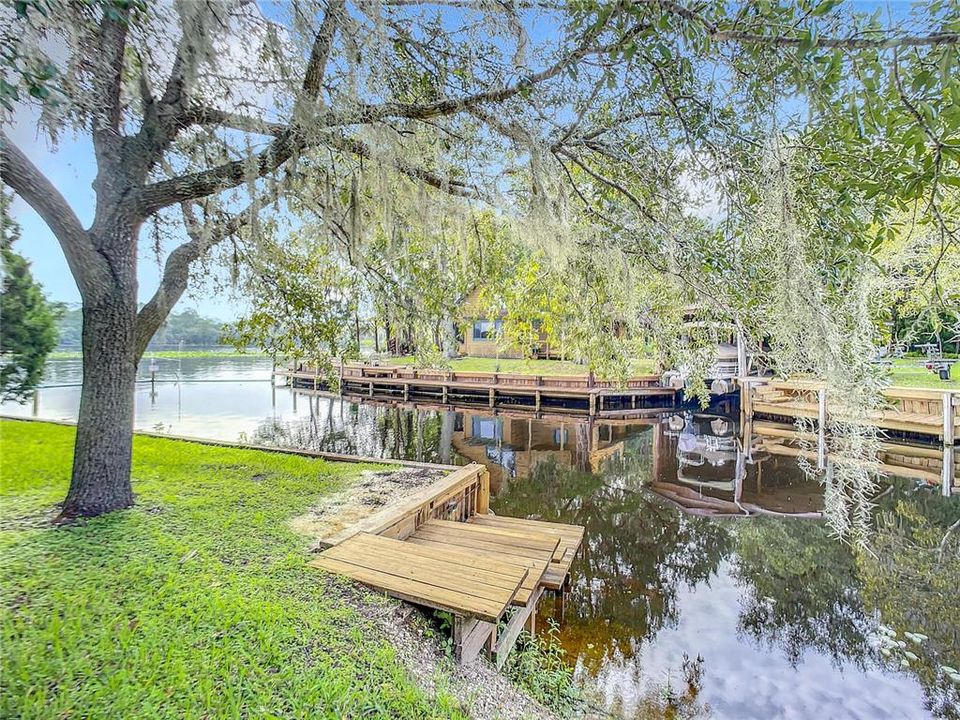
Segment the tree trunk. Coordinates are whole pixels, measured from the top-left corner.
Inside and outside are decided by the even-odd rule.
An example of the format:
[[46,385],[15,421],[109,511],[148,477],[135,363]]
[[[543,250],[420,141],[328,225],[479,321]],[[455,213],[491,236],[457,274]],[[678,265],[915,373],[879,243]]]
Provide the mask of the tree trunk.
[[71,483],[60,518],[91,517],[131,506],[133,502],[131,471],[136,365],[136,293],[135,264],[120,263],[114,267],[119,276],[117,286],[97,293],[96,299],[85,299],[83,307],[83,378]]
[[455,322],[452,318],[447,318],[443,321],[444,333],[444,354],[447,359],[451,359],[458,356],[457,326]]

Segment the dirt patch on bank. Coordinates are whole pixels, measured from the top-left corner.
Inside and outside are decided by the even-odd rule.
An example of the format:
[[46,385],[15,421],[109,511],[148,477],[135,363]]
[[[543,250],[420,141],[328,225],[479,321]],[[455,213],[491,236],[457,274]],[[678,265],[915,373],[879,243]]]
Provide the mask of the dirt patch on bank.
[[346,528],[383,509],[387,504],[399,502],[418,489],[438,480],[452,471],[440,468],[400,467],[396,469],[365,472],[350,486],[339,492],[323,497],[320,502],[305,513],[290,520],[290,526],[296,533],[316,539],[318,545],[329,545],[325,541],[335,536]]

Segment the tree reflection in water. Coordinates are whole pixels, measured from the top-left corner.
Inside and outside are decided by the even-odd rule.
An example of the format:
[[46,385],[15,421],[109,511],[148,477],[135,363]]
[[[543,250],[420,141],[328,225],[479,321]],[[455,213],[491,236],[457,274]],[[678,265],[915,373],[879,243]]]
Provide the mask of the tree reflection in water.
[[[481,409],[412,408],[303,397],[311,416],[295,423],[264,422],[252,440],[334,452],[448,463],[481,462],[490,470],[496,513],[575,523],[587,528],[581,556],[575,561],[560,639],[577,671],[598,681],[607,707],[629,717],[761,716],[812,711],[810,703],[830,703],[838,716],[931,714],[956,719],[957,689],[939,668],[941,664],[959,666],[958,540],[949,538],[941,553],[940,540],[960,515],[960,500],[901,482],[878,501],[883,517],[872,553],[857,554],[833,538],[819,515],[823,509],[823,487],[797,468],[796,451],[779,428],[744,439],[734,419],[678,412],[660,417],[594,420],[582,417],[536,418],[491,414]],[[874,637],[880,623],[930,636],[908,669],[881,655]],[[919,462],[908,448],[893,448],[881,460],[890,467],[908,470]],[[771,696],[753,698],[758,672]],[[547,601],[543,613],[556,611]]]

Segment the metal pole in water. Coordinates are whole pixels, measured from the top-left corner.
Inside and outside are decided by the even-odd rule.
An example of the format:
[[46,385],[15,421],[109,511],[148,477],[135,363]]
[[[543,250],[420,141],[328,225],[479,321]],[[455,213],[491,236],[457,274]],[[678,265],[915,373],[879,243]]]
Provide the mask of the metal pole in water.
[[155,378],[158,367],[156,359],[152,357],[150,361],[149,369],[151,382],[151,388],[150,392],[151,404],[155,404],[156,397],[155,384]]

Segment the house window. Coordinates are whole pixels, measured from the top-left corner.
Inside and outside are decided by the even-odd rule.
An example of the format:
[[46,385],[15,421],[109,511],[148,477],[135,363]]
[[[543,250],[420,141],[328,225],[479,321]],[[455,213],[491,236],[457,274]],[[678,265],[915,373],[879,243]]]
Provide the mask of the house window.
[[502,427],[498,418],[487,418],[479,416],[473,416],[471,419],[471,435],[475,438],[487,440],[498,440],[502,439]]
[[484,319],[475,321],[473,325],[473,340],[492,340],[501,332],[502,326],[502,321],[498,320],[492,321]]

